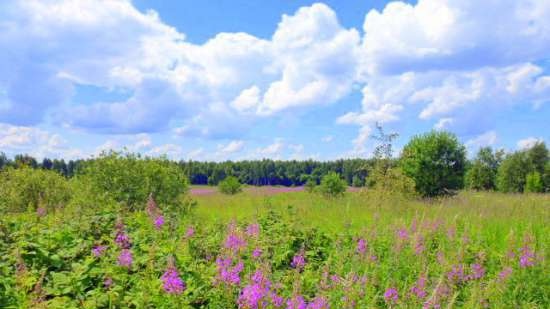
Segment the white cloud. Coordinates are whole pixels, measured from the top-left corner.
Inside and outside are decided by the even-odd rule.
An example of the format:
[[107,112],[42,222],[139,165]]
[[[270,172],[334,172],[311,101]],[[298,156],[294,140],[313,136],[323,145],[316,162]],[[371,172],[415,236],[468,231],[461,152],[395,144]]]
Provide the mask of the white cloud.
[[519,140],[517,143],[518,150],[519,149],[528,149],[535,145],[537,143],[545,141],[543,140],[545,139],[538,137],[540,138],[532,137],[527,137],[527,138]]
[[454,122],[453,118],[442,118],[434,125],[434,129],[439,130],[445,130]]
[[244,141],[240,140],[234,140],[225,145],[219,145],[218,148],[218,154],[220,155],[227,156],[238,152],[242,150],[244,145]]
[[20,153],[25,153],[33,156],[39,159],[46,157],[71,159],[83,157],[82,152],[77,149],[69,147],[64,139],[60,135],[51,133],[47,131],[38,128],[22,126],[15,126],[8,124],[0,123],[0,149],[12,155]]
[[497,141],[497,133],[494,131],[488,131],[467,141],[466,141],[465,145],[467,149],[468,149],[470,153],[473,153],[482,147],[491,146],[495,145]]

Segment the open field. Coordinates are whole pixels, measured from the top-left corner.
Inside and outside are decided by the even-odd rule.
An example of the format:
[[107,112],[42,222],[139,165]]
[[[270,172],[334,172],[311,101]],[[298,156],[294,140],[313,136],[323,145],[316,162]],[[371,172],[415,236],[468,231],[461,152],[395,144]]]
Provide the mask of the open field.
[[[271,194],[267,191],[247,190],[232,197],[216,193],[193,196],[197,203],[193,211],[179,214],[177,222],[153,222],[145,212],[123,213],[106,210],[96,213],[66,209],[44,214],[16,214],[3,216],[0,220],[0,302],[6,308],[307,308],[367,308],[401,307],[408,308],[464,307],[469,308],[547,308],[550,304],[550,267],[550,197],[546,195],[522,195],[464,192],[455,197],[428,202],[376,197],[363,192],[348,192],[341,198],[328,199],[318,195],[301,192]],[[174,268],[181,281],[168,282],[165,275]],[[126,243],[120,241],[120,234],[128,238]]]

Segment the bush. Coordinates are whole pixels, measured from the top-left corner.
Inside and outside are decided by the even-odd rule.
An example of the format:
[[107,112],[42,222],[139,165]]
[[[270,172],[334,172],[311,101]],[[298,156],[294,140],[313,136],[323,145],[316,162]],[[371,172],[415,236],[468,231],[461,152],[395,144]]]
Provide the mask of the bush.
[[242,186],[241,184],[237,178],[233,176],[228,176],[218,184],[219,191],[222,193],[232,195],[236,194],[242,191]]
[[52,209],[64,205],[69,201],[71,194],[67,180],[56,172],[38,169],[32,169],[28,167],[24,167],[16,169],[11,167],[4,170],[0,171],[0,209],[17,212],[28,210],[34,211],[41,207],[48,209]]
[[380,193],[383,193],[389,195],[398,195],[402,197],[413,197],[416,195],[415,184],[413,179],[403,174],[400,168],[385,168],[381,165],[377,165],[372,171],[369,177],[369,186]]
[[149,194],[153,194],[155,200],[159,205],[169,206],[180,203],[188,187],[188,181],[182,170],[174,163],[162,158],[142,158],[138,155],[112,152],[103,154],[98,158],[85,162],[83,167],[78,173],[75,180],[84,189],[88,190],[86,198],[100,202],[114,202],[122,204],[130,210],[144,209]]
[[310,193],[313,193],[317,184],[317,183],[313,177],[309,177],[304,186],[306,191]]
[[423,135],[413,137],[409,143],[404,147],[400,161],[400,165],[404,174],[414,180],[416,191],[424,196],[435,196],[445,194],[452,190],[460,189],[463,185],[464,172],[466,163],[465,150],[464,146],[459,143],[455,135],[447,132],[441,132],[433,131]]
[[342,196],[346,190],[348,184],[342,179],[340,177],[337,173],[331,172],[326,175],[322,178],[321,183],[319,189],[321,193],[328,197],[335,197]]
[[467,171],[465,177],[465,184],[467,188],[475,190],[491,190],[496,188],[496,176],[498,168],[501,162],[501,159],[503,152],[498,150],[495,154],[490,147],[485,147],[480,149],[470,168]]
[[365,179],[358,176],[359,175],[354,175],[352,179],[352,186],[355,187],[363,187],[365,184]]
[[535,172],[528,173],[526,177],[525,192],[538,193],[543,192],[543,186],[542,179],[540,173],[535,171]]

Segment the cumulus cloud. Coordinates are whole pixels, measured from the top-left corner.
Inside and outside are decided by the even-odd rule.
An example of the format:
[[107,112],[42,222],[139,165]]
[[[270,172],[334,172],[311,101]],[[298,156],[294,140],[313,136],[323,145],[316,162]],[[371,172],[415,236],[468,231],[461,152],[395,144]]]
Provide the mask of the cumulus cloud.
[[234,140],[225,145],[219,145],[218,148],[218,154],[226,156],[229,155],[236,153],[242,150],[244,145],[244,141],[240,140]]
[[517,143],[517,148],[521,150],[522,149],[528,149],[532,147],[537,143],[544,142],[544,139],[539,137],[540,138],[532,137],[527,137],[527,138],[519,140]]
[[494,131],[489,131],[466,141],[465,145],[469,152],[471,154],[475,153],[479,148],[483,147],[492,146],[496,144],[497,140],[497,133]]

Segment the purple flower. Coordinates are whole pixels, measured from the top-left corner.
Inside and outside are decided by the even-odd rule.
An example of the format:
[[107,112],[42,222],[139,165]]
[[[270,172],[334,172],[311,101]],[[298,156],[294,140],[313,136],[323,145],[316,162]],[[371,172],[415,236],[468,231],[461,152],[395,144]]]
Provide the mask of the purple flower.
[[218,280],[224,283],[231,285],[240,285],[240,272],[244,269],[244,265],[242,261],[233,266],[233,262],[231,258],[225,258],[218,257],[216,261],[217,266],[218,270]]
[[410,292],[418,298],[423,298],[427,296],[427,293],[425,289],[426,287],[426,283],[427,279],[425,275],[423,275],[419,277],[415,284],[410,290]]
[[271,283],[261,271],[257,270],[251,278],[252,282],[243,288],[239,297],[238,302],[239,308],[248,308],[250,309],[263,308],[267,306],[267,299],[270,294]]
[[425,249],[424,240],[422,236],[419,236],[416,240],[415,246],[414,250],[416,255],[419,255],[423,253]]
[[510,267],[505,267],[498,275],[498,280],[499,282],[503,282],[507,280],[512,273],[513,271],[514,270]]
[[36,210],[36,215],[39,217],[44,217],[47,213],[47,211],[45,207],[38,207]]
[[249,237],[258,237],[260,232],[260,228],[259,224],[251,224],[247,226],[246,233]]
[[408,233],[407,229],[403,228],[399,229],[398,229],[397,233],[397,237],[402,240],[404,240],[408,239],[409,236]]
[[133,260],[133,257],[131,251],[128,249],[122,249],[122,250],[118,257],[118,263],[120,266],[130,268],[132,264]]
[[293,257],[291,264],[292,267],[298,270],[299,270],[303,269],[306,263],[303,250],[300,251],[300,252]]
[[287,308],[285,309],[307,309],[307,305],[304,299],[301,295],[295,295],[295,296],[287,300]]
[[188,227],[185,234],[185,238],[190,238],[194,236],[195,231],[193,227]]
[[113,283],[113,279],[111,277],[107,277],[105,278],[103,283],[106,288],[110,288],[111,287]]
[[186,286],[182,279],[181,279],[177,270],[174,266],[169,266],[161,278],[163,282],[163,288],[166,293],[171,294],[181,294],[186,288]]
[[236,233],[232,232],[231,231],[226,238],[224,246],[228,249],[235,251],[237,251],[246,246],[246,244],[245,240],[241,239]]
[[361,238],[357,241],[357,245],[356,249],[357,253],[358,253],[362,255],[366,252],[367,243],[365,239]]
[[261,248],[255,248],[252,253],[253,258],[256,259],[260,258],[262,254],[263,253]]
[[104,252],[107,248],[107,246],[101,245],[96,245],[92,250],[93,255],[96,257],[100,257]]
[[386,290],[384,294],[384,298],[387,303],[396,303],[398,300],[398,292],[396,288],[391,287]]
[[276,307],[280,307],[282,306],[284,302],[284,298],[283,297],[278,295],[275,293],[271,293],[270,297],[271,301],[272,304]]
[[329,309],[330,307],[328,302],[326,298],[321,296],[317,296],[307,305],[307,309]]
[[534,253],[529,246],[525,246],[520,249],[521,253],[521,255],[519,260],[520,264],[520,267],[524,268],[531,267],[535,265],[535,255]]
[[462,265],[453,265],[453,266],[451,271],[447,273],[447,276],[448,280],[456,284],[461,282],[465,280],[465,278],[464,269]]
[[485,274],[485,270],[482,265],[476,263],[471,265],[471,269],[472,273],[468,276],[468,279],[473,280],[481,279]]
[[164,216],[160,215],[155,218],[154,223],[155,227],[160,230],[164,224],[165,222]]
[[121,230],[117,232],[115,239],[115,243],[121,248],[126,249],[130,247],[131,245],[129,237],[123,230]]

